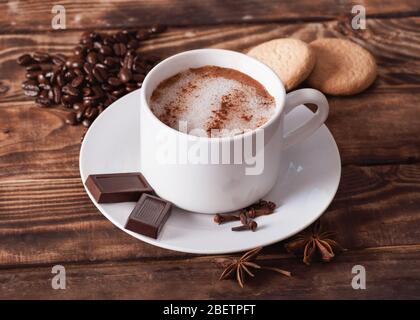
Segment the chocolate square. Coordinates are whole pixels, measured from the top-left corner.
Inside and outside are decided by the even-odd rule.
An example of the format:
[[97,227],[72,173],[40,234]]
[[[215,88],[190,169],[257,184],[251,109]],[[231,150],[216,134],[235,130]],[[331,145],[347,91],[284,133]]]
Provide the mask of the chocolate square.
[[127,221],[125,228],[134,232],[148,236],[156,239],[161,229],[170,215],[171,203],[158,197],[147,194],[143,194],[130,215]]
[[97,174],[89,175],[85,183],[88,189],[98,203],[112,203],[133,201],[137,201],[143,193],[154,193],[152,188],[141,173],[114,173],[112,174]]

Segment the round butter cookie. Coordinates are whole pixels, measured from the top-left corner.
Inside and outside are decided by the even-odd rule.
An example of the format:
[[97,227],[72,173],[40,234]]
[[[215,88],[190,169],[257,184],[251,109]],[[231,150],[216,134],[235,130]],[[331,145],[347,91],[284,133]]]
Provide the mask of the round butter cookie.
[[311,42],[310,46],[316,54],[316,63],[314,68],[308,79],[309,85],[327,94],[336,95],[350,95],[358,93],[364,90],[372,84],[377,75],[377,66],[374,58],[367,50],[356,44],[348,40],[329,38],[323,38]]
[[286,38],[269,41],[261,44],[251,49],[248,53],[249,56],[253,57],[267,65],[277,74],[284,84],[286,91],[293,89],[309,76],[315,64],[315,55],[309,45],[298,39]]

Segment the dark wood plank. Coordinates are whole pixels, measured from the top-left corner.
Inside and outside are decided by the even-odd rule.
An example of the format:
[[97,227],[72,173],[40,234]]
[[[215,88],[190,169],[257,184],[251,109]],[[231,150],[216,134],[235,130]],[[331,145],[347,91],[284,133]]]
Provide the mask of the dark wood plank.
[[[218,280],[222,270],[222,257],[204,257],[176,260],[145,262],[135,261],[116,263],[92,263],[88,265],[65,264],[67,281],[65,290],[52,290],[51,285],[51,266],[5,270],[0,273],[0,282],[2,286],[0,293],[0,299],[10,298],[15,299],[416,299],[420,298],[420,281],[418,275],[420,271],[420,248],[416,246],[347,252],[337,257],[334,262],[327,264],[316,263],[309,267],[304,265],[295,258],[278,254],[266,255],[256,261],[263,265],[273,266],[291,271],[294,277],[288,278],[270,271],[256,271],[256,277],[247,282],[242,290],[236,282],[227,280],[223,281]],[[354,290],[351,285],[353,275],[351,271],[354,265],[363,265],[366,270],[366,290]]]
[[[0,253],[0,266],[5,267],[42,264],[48,264],[90,261],[107,261],[133,259],[150,260],[172,257],[181,257],[189,255],[157,248],[132,238],[115,227],[99,213],[87,197],[79,178],[67,179],[24,180],[4,182],[0,185],[0,242],[2,246]],[[418,196],[420,189],[420,164],[413,165],[362,167],[349,166],[344,168],[341,182],[337,196],[323,218],[326,225],[338,232],[340,242],[348,249],[369,248],[417,244],[420,237],[420,200]],[[276,252],[283,251],[283,244],[276,244],[270,248]]]
[[157,259],[162,256],[182,256],[186,254],[166,250],[151,246],[135,239],[121,231],[100,214],[90,200],[85,192],[80,178],[66,178],[68,179],[26,180],[4,183],[0,188],[0,235],[2,246],[0,253],[0,266],[12,265],[39,264],[64,261],[97,261],[142,258],[152,258]]
[[[188,0],[122,1],[93,1],[85,2],[64,0],[59,3],[65,7],[67,16],[66,20],[67,28],[72,29],[147,26],[156,23],[165,23],[173,26],[210,25],[226,23],[265,22],[273,21],[280,22],[311,21],[352,17],[351,9],[354,4],[360,4],[360,1],[345,1],[335,2],[327,0],[315,1],[305,0],[300,2],[268,0],[264,1],[252,0],[216,0],[200,1]],[[55,1],[11,1],[0,4],[0,29],[4,32],[17,31],[21,32],[45,30],[51,30],[51,20],[54,15],[51,11]],[[420,12],[417,0],[389,1],[374,0],[364,3],[368,16],[376,17],[381,16],[399,16],[416,15]]]

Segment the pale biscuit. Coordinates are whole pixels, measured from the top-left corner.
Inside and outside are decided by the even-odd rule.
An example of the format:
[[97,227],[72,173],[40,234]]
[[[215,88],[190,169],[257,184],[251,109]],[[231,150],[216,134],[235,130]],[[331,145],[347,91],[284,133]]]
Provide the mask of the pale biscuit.
[[313,41],[309,44],[314,51],[316,56],[316,63],[314,68],[307,81],[311,87],[318,89],[325,93],[333,95],[350,95],[358,93],[364,90],[372,84],[377,75],[377,66],[374,57],[366,50],[360,46],[350,41],[346,40],[330,38],[324,38]]
[[315,55],[309,45],[298,39],[286,38],[269,41],[261,44],[251,49],[248,54],[267,65],[277,74],[282,81],[287,91],[293,89],[309,76],[315,64]]

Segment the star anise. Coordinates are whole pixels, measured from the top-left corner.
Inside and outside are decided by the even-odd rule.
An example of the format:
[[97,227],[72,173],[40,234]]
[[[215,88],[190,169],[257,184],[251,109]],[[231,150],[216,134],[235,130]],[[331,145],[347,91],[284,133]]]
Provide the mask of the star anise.
[[223,280],[235,276],[240,286],[243,288],[246,274],[252,277],[256,276],[249,269],[262,269],[271,270],[277,272],[286,276],[291,276],[291,273],[287,271],[278,268],[261,266],[255,263],[254,261],[262,249],[262,247],[258,247],[251,250],[246,253],[238,259],[231,260],[222,273],[219,280]]
[[314,224],[302,232],[300,233],[285,245],[287,251],[299,255],[303,255],[303,262],[309,266],[314,256],[318,256],[325,262],[331,261],[337,252],[345,251],[338,242],[334,240],[335,232],[323,231],[320,220],[317,220]]

